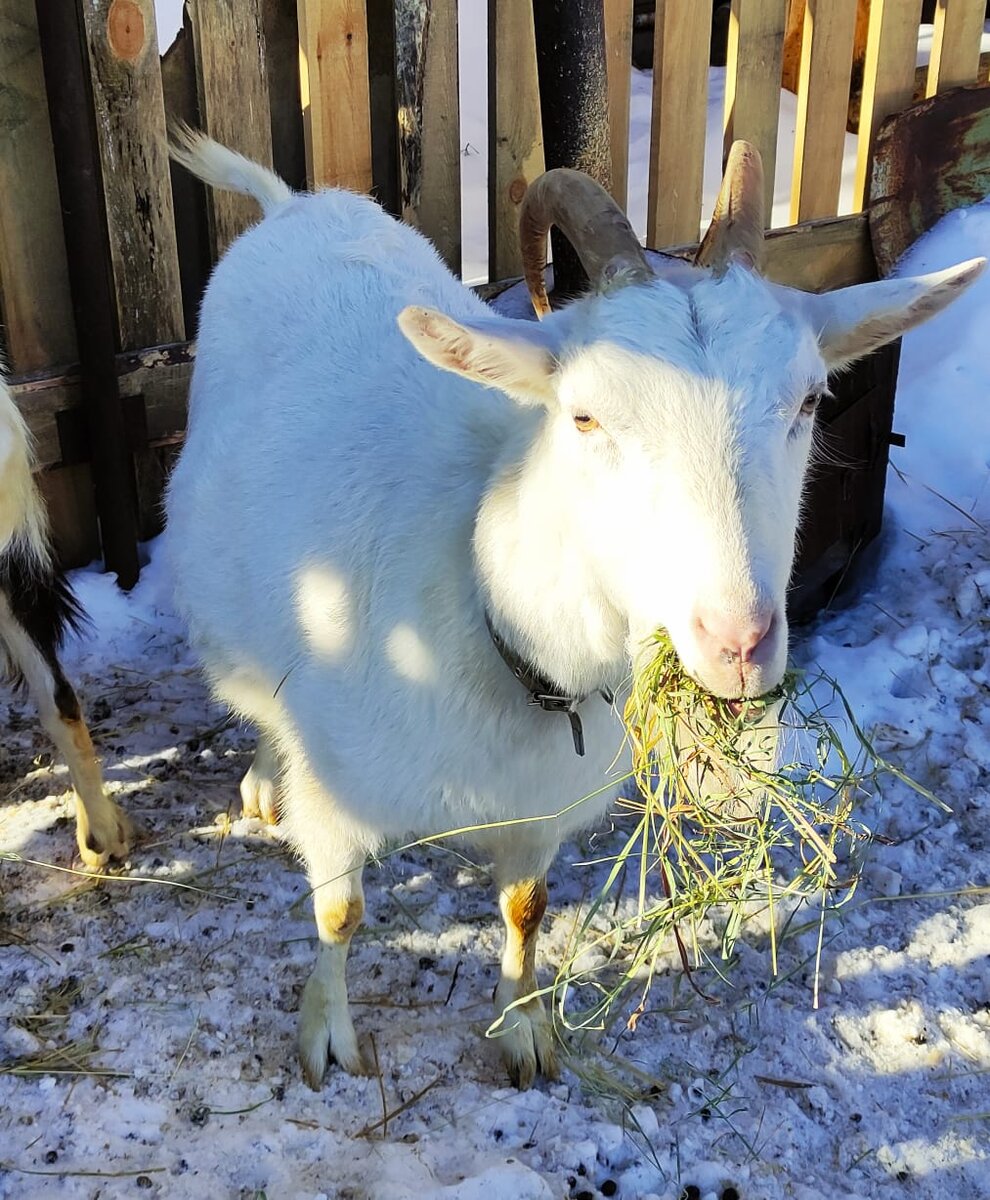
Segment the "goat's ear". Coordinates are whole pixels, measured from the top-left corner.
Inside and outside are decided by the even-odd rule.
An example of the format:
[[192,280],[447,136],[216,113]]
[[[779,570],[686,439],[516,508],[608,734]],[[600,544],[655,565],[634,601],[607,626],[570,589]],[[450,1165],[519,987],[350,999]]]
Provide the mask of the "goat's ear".
[[853,286],[830,293],[803,296],[802,305],[817,334],[822,354],[829,369],[840,368],[894,339],[939,313],[976,280],[983,271],[988,260],[977,258],[938,272],[915,277],[897,278]]
[[[435,310],[421,307],[407,307],[398,316],[399,328],[415,349],[427,360],[441,368],[464,376],[486,386],[501,389],[521,403],[529,405],[548,402],[555,395],[554,380],[556,359],[542,338],[540,326],[527,322],[513,322],[507,319],[496,319],[473,326],[463,325]],[[525,329],[517,331],[511,327],[516,324],[525,325]]]

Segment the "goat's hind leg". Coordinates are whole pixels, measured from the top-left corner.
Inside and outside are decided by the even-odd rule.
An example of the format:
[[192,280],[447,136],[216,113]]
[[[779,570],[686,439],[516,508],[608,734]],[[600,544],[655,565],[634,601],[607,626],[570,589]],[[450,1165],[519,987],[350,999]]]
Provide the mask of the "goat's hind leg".
[[278,823],[278,805],[277,780],[280,765],[271,739],[261,732],[252,764],[241,781],[240,788],[243,816],[262,819],[272,826]]
[[63,673],[53,646],[40,646],[15,614],[6,597],[0,592],[0,639],[17,677],[21,678],[38,710],[41,722],[67,763],[76,796],[76,834],[80,856],[87,867],[95,870],[103,867],[110,858],[124,859],[128,853],[133,835],[129,819],[105,792],[99,763],[75,692]]

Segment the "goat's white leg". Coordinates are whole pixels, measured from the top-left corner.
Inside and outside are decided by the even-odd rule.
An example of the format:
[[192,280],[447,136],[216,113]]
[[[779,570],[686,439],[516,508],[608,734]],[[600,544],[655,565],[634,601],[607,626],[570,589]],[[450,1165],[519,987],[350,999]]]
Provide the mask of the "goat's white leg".
[[287,756],[283,792],[283,830],[305,859],[320,943],[316,964],[302,994],[299,1023],[299,1055],[304,1077],[312,1088],[320,1089],[331,1055],[348,1074],[365,1074],[369,1071],[361,1055],[348,1006],[345,970],[350,941],[362,920],[364,909],[362,876],[366,850],[347,820],[336,812],[333,799],[314,778],[300,750],[295,750]]
[[553,1032],[542,998],[532,995],[538,988],[535,966],[537,937],[547,902],[546,877],[505,880],[505,875],[501,874],[499,901],[505,927],[505,939],[500,980],[495,993],[495,1013],[503,1019],[495,1033],[512,1082],[520,1089],[530,1088],[538,1072],[551,1079],[557,1078],[559,1072]]
[[243,816],[261,818],[271,825],[278,823],[277,792],[278,758],[271,740],[266,734],[262,733],[259,738],[253,762],[240,783]]
[[308,876],[314,891],[314,908],[320,943],[316,965],[304,989],[300,1008],[299,1053],[305,1079],[314,1090],[320,1089],[330,1056],[349,1074],[368,1074],[368,1068],[360,1052],[349,1009],[346,982],[346,964],[350,941],[363,919],[364,903],[361,875],[364,857],[336,853],[325,845],[319,854],[307,854]]
[[75,693],[54,657],[49,661],[13,615],[6,604],[0,603],[0,637],[14,666],[23,677],[29,694],[38,709],[40,721],[67,763],[76,796],[76,834],[80,856],[87,867],[95,870],[103,867],[111,857],[121,859],[126,858],[133,836],[132,826],[126,815],[105,792],[99,763]]

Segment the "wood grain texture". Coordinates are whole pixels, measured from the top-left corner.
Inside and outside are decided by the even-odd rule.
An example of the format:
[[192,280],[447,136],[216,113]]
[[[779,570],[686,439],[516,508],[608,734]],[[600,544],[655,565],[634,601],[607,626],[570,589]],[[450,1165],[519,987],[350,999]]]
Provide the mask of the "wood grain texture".
[[759,150],[763,162],[767,220],[772,212],[779,117],[783,46],[788,0],[732,0],[725,87],[723,160],[734,140],[746,139]]
[[[212,265],[212,253],[205,186],[187,170],[174,162],[169,162],[183,307],[187,336],[195,337],[198,325],[199,307]],[[196,69],[192,34],[187,15],[186,22],[162,57],[161,68],[165,113],[168,122],[181,122],[193,128],[201,128]]]
[[184,338],[185,334],[172,194],[170,181],[162,81],[152,0],[81,0],[99,144],[117,316],[120,350]]
[[87,463],[39,472],[36,481],[48,511],[49,525],[58,562],[66,569],[87,566],[100,557],[101,551],[91,468]]
[[457,274],[461,268],[461,211],[457,12],[456,0],[395,0],[396,72],[398,96],[401,216],[429,238],[449,267]]
[[[195,353],[192,342],[154,347],[116,356],[116,370],[130,449],[139,450],[171,444],[180,439],[186,423],[187,394]],[[42,469],[89,462],[91,448],[83,411],[79,369],[41,372],[10,378],[10,388],[34,438],[36,464]]]
[[[273,164],[271,126],[262,19],[261,0],[188,0],[194,44],[202,128],[214,139],[269,167]],[[213,256],[218,258],[234,238],[260,218],[257,205],[249,198],[207,188],[207,200]]]
[[10,367],[18,371],[31,371],[74,361],[77,352],[58,191],[34,0],[0,0],[0,271],[4,335]]
[[858,0],[807,0],[804,16],[798,84],[798,101],[790,216],[792,223],[836,214],[838,205],[844,150]]
[[707,107],[708,67],[711,15],[707,4],[685,4],[675,0],[658,0],[655,21],[650,164],[649,178],[647,244],[654,247],[696,240],[700,228]]
[[[866,213],[809,221],[798,226],[774,229],[766,233],[763,274],[774,282],[814,293],[836,289],[876,279],[877,271]],[[697,240],[663,249],[665,253],[692,260],[698,245]]]
[[930,97],[951,88],[974,83],[980,67],[980,49],[986,10],[986,0],[938,0],[934,17],[933,42],[927,77],[926,95]]
[[871,0],[864,67],[864,76],[858,135],[857,163],[854,190],[854,202],[857,208],[865,208],[872,165],[872,151],[874,139],[882,121],[890,114],[900,111],[911,103],[914,91],[917,35],[921,12],[921,0]]
[[298,0],[301,99],[303,112],[308,179],[311,187],[341,186],[361,193],[372,190],[372,161],[367,16],[365,0]]
[[489,274],[491,279],[499,279],[520,273],[521,267],[518,240],[518,209],[529,183],[543,171],[544,164],[532,0],[489,0]]
[[631,79],[631,55],[633,20],[633,0],[604,0],[604,13],[608,83],[609,129],[612,169],[612,196],[624,211],[627,204],[628,186]]

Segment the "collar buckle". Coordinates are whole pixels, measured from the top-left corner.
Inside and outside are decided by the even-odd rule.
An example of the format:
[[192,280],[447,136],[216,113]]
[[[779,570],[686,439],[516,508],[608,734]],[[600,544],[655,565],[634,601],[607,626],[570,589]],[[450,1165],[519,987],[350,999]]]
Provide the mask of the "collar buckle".
[[[552,681],[537,675],[533,667],[519,657],[496,631],[486,609],[485,622],[493,644],[511,672],[529,694],[528,705],[540,707],[543,711],[566,714],[569,720],[575,752],[579,756],[585,756],[585,743],[582,723],[576,708],[588,698],[584,696],[574,697],[563,696],[552,691]],[[608,689],[601,689],[600,693],[607,703],[612,703],[612,692]]]

